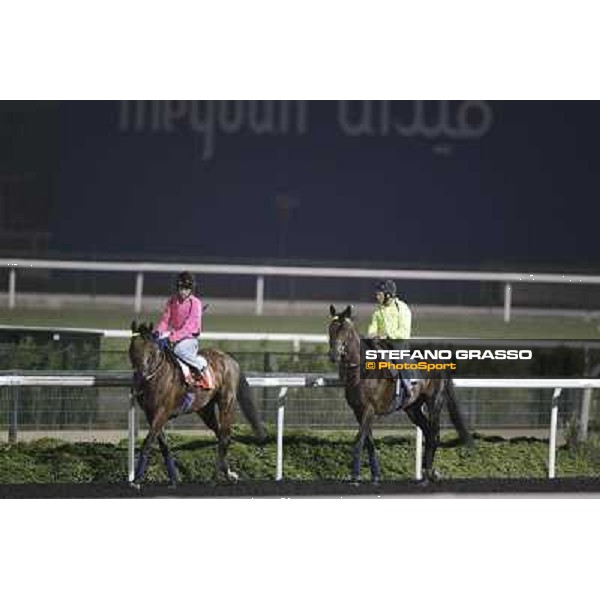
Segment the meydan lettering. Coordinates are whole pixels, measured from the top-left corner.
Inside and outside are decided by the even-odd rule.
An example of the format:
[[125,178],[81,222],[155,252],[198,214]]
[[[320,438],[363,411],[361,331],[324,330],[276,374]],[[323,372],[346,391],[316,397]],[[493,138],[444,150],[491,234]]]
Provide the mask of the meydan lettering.
[[399,135],[407,137],[421,136],[428,139],[432,139],[445,137],[451,140],[480,138],[490,130],[493,123],[493,114],[490,105],[483,101],[466,101],[455,103],[447,101],[415,101],[409,102],[367,101],[339,101],[338,120],[343,131],[350,136]]
[[[284,135],[297,136],[305,135],[309,128],[309,102],[305,101],[122,101],[119,105],[118,125],[121,132],[138,133],[174,134],[190,132],[197,136],[196,147],[203,161],[214,157],[219,135],[246,134],[278,136]],[[493,122],[492,109],[488,103],[481,101],[414,101],[410,102],[368,101],[341,101],[330,104],[336,113],[337,123],[342,133],[349,136],[384,136],[421,137],[426,139],[459,140],[482,138],[490,129]]]
[[120,103],[119,118],[119,127],[121,131],[138,133],[147,132],[171,134],[190,131],[198,136],[198,149],[203,160],[209,159],[214,156],[218,134],[251,133],[257,135],[301,135],[306,133],[308,125],[308,101],[239,101],[124,101]]

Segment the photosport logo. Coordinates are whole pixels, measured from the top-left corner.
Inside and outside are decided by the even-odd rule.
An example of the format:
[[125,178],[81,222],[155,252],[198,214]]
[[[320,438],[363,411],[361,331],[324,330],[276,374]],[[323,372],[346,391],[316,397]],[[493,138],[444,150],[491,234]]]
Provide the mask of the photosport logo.
[[[168,135],[178,133],[188,133],[196,137],[199,157],[206,162],[216,155],[220,138],[243,133],[259,136],[280,136],[301,137],[311,132],[310,110],[311,101],[209,101],[120,101],[118,111],[118,130],[124,133]],[[343,136],[372,138],[381,137],[418,138],[446,144],[453,141],[480,139],[492,129],[494,118],[490,103],[483,101],[364,101],[340,101],[328,103],[333,109],[332,124]]]
[[407,342],[399,341],[376,341],[366,339],[361,341],[361,377],[366,378],[392,378],[399,372],[408,377],[418,379],[446,377],[475,378],[591,378],[589,365],[600,359],[600,344],[592,346],[584,340],[561,341],[558,345],[556,340],[469,340],[462,339],[424,340]]

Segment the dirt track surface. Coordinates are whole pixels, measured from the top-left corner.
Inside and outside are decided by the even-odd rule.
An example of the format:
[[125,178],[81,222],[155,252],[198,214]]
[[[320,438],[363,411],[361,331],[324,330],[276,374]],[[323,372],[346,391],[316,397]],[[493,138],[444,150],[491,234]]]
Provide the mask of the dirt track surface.
[[182,498],[292,498],[296,497],[337,498],[367,497],[371,498],[416,497],[426,498],[445,497],[493,497],[503,496],[556,497],[561,495],[600,496],[600,478],[564,478],[560,479],[485,479],[451,480],[426,485],[412,481],[385,482],[377,486],[367,483],[355,486],[345,482],[276,482],[272,481],[256,482],[241,482],[234,485],[206,483],[184,484],[175,489],[155,484],[144,486],[139,491],[132,488],[126,483],[120,484],[34,484],[0,485],[0,498]]

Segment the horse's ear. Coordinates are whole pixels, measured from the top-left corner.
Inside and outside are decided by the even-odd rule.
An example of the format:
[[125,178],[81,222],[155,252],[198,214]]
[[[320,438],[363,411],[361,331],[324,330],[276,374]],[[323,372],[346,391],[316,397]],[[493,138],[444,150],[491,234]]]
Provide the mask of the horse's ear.
[[352,306],[350,305],[348,305],[344,311],[343,313],[343,317],[346,318],[351,318],[352,314]]
[[330,313],[331,317],[334,317],[336,314],[336,310],[333,304],[331,304],[330,307]]
[[137,331],[137,324],[136,320],[133,320],[131,323],[131,331],[134,333],[138,332]]

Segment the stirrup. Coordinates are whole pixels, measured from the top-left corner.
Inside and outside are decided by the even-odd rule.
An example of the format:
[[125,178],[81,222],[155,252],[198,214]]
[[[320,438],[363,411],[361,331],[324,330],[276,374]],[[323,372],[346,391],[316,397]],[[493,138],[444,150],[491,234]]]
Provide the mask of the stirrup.
[[201,388],[210,390],[215,387],[214,375],[212,370],[208,364],[199,374],[196,380],[196,386]]

